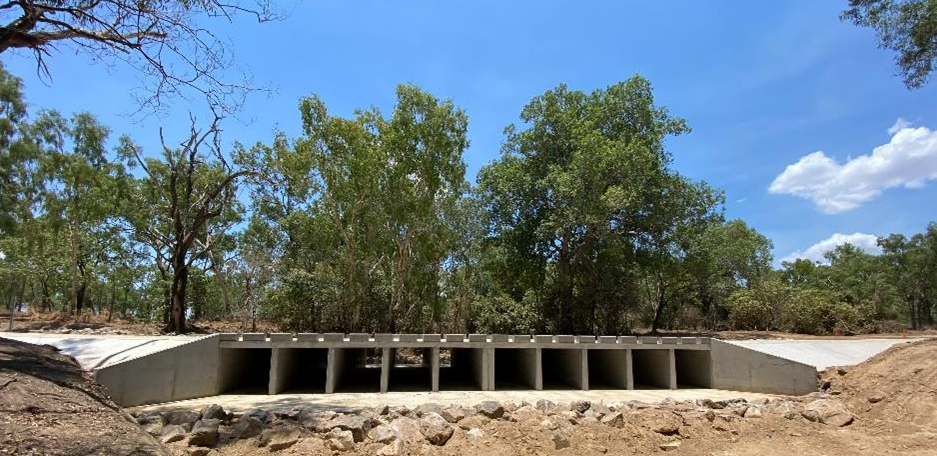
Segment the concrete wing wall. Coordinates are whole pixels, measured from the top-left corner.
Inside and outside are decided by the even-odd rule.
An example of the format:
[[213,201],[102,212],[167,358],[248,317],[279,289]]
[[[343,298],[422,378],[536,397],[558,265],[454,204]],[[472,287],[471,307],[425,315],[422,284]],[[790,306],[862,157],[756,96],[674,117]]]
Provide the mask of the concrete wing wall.
[[95,379],[106,388],[113,400],[121,406],[126,407],[209,396],[218,394],[219,351],[219,334],[213,334],[185,344],[137,358],[124,361],[94,370]]
[[817,370],[812,366],[713,339],[711,343],[712,369],[712,387],[719,389],[789,395],[803,395],[817,391]]

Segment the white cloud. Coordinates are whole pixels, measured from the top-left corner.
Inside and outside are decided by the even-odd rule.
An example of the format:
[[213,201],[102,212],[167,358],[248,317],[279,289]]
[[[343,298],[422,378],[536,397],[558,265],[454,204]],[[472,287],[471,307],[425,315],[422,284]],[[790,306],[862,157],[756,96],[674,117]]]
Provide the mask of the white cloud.
[[893,126],[888,129],[887,131],[889,135],[894,135],[901,130],[911,127],[911,123],[906,120],[902,118],[898,118]]
[[788,166],[770,185],[769,192],[775,194],[789,194],[813,201],[819,210],[825,213],[834,214],[852,210],[877,197],[886,189],[898,187],[921,188],[929,180],[937,179],[937,132],[925,127],[913,127],[903,119],[898,119],[889,130],[891,137],[889,142],[874,148],[871,153],[848,159],[842,165],[821,150],[802,157],[795,163]]
[[798,250],[782,258],[782,262],[787,261],[792,262],[797,259],[807,259],[815,262],[818,261],[825,262],[824,254],[832,250],[838,246],[848,243],[870,254],[877,254],[881,253],[881,249],[876,244],[878,237],[874,235],[870,234],[856,232],[851,234],[836,233],[829,237],[814,244],[802,251]]

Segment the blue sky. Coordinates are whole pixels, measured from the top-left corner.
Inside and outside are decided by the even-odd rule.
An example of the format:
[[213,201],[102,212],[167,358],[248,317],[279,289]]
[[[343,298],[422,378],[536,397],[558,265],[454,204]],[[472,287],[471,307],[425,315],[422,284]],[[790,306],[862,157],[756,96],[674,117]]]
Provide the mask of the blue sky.
[[[920,232],[935,216],[937,160],[937,82],[909,92],[897,76],[891,53],[877,49],[873,32],[841,22],[838,17],[846,1],[741,2],[737,1],[690,2],[673,0],[636,2],[480,1],[345,2],[335,0],[286,4],[291,13],[284,21],[260,25],[243,18],[232,24],[216,21],[205,24],[230,41],[237,63],[275,91],[271,96],[255,95],[248,99],[241,119],[225,122],[225,141],[269,141],[275,128],[294,136],[299,133],[299,98],[317,92],[335,114],[350,115],[355,108],[375,105],[389,111],[397,83],[412,82],[441,98],[450,98],[468,112],[471,146],[465,155],[471,182],[480,167],[498,156],[505,125],[515,122],[522,106],[531,98],[562,82],[586,91],[616,83],[638,73],[653,81],[657,102],[688,121],[694,132],[669,142],[676,170],[725,190],[727,217],[741,218],[772,239],[779,259],[798,252],[809,257],[842,239],[868,244],[873,235]],[[184,133],[189,111],[200,109],[178,100],[166,117],[137,119],[127,115],[136,108],[129,95],[139,84],[138,76],[127,68],[96,64],[65,46],[48,61],[54,80],[41,82],[29,57],[4,55],[3,63],[26,82],[26,97],[33,107],[54,108],[67,113],[88,109],[117,133],[128,133],[151,151],[158,145],[157,126],[164,125],[169,135]],[[873,148],[891,143],[871,157]]]

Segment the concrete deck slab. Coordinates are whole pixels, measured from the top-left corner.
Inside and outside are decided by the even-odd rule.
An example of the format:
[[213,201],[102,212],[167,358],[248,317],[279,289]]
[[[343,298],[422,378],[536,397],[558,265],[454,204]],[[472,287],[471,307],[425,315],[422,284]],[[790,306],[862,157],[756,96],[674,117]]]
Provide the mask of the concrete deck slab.
[[66,334],[20,333],[0,332],[0,337],[40,345],[44,344],[55,346],[64,353],[74,357],[84,369],[89,370],[150,354],[190,342],[202,336],[136,336],[130,335],[110,336]]
[[647,403],[659,403],[668,398],[678,401],[708,398],[715,400],[742,398],[749,400],[779,397],[775,395],[708,389],[685,389],[672,391],[666,390],[592,390],[588,391],[572,390],[528,391],[481,391],[463,392],[459,391],[427,392],[391,392],[383,394],[363,393],[337,393],[330,395],[304,394],[270,396],[266,395],[223,395],[130,408],[130,411],[198,410],[208,404],[221,404],[226,410],[241,413],[257,408],[273,412],[285,412],[294,407],[308,407],[324,410],[349,411],[381,405],[414,407],[424,403],[453,404],[472,406],[487,400],[537,403],[541,398],[555,402],[570,402],[578,400],[609,402],[641,401]]
[[845,366],[859,364],[897,344],[912,342],[916,339],[861,339],[859,340],[734,340],[725,342],[772,355],[814,366],[820,371],[832,366]]

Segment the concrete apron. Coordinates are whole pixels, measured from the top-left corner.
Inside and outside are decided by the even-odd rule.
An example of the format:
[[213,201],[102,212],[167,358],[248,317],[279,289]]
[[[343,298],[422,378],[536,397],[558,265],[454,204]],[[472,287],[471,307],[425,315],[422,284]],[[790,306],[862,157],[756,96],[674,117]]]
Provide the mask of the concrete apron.
[[[480,392],[561,390],[583,392],[591,389],[614,390],[618,392],[658,390],[670,397],[685,389],[727,390],[792,395],[805,394],[816,390],[816,370],[811,366],[708,338],[545,336],[403,334],[396,335],[342,334],[214,334],[163,350],[94,370],[97,379],[123,407],[229,394],[242,395],[273,395],[277,401],[298,394],[322,395],[323,402],[340,393],[426,393],[471,391],[474,399]],[[423,358],[417,365],[401,366],[393,361],[399,348],[417,348]],[[440,365],[442,351],[447,351],[449,364]]]

